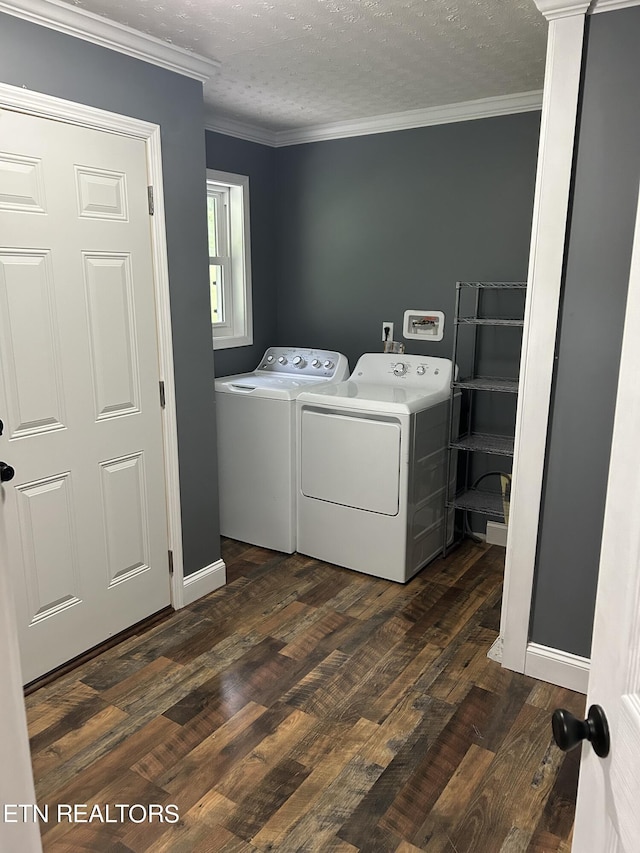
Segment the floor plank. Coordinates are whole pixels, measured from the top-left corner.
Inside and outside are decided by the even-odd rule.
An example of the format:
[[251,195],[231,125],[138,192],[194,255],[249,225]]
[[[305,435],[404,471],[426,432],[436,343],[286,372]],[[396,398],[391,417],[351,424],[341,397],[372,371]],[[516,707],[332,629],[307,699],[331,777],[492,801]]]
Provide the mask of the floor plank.
[[[286,555],[223,539],[228,585],[37,689],[26,698],[38,803],[50,809],[50,821],[40,827],[45,853],[248,853],[334,851],[341,853],[570,853],[578,770],[578,752],[563,755],[551,742],[550,713],[559,705],[579,715],[584,709],[584,696],[505,670],[486,657],[498,631],[504,551],[468,541],[402,585],[348,571],[298,554]],[[155,819],[71,822],[56,819],[57,805],[78,803],[89,807],[120,803],[155,809]]]

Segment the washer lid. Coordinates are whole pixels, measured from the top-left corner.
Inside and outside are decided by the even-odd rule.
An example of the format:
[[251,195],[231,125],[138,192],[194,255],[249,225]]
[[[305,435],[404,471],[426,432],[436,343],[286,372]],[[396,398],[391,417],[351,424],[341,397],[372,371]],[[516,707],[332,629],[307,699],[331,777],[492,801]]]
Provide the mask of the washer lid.
[[302,403],[319,405],[324,408],[357,409],[370,412],[410,414],[448,400],[450,392],[448,387],[427,390],[411,385],[378,384],[369,382],[358,382],[351,379],[341,383],[325,385],[317,388],[305,390],[297,397]]
[[313,378],[269,375],[254,373],[219,378],[215,380],[215,388],[217,393],[224,393],[273,399],[294,400],[303,391],[318,385],[327,385],[326,380]]
[[220,377],[215,380],[215,389],[217,393],[224,393],[274,399],[294,400],[302,390],[322,384],[344,381],[350,375],[346,356],[334,351],[280,346],[268,348],[256,369],[253,372]]

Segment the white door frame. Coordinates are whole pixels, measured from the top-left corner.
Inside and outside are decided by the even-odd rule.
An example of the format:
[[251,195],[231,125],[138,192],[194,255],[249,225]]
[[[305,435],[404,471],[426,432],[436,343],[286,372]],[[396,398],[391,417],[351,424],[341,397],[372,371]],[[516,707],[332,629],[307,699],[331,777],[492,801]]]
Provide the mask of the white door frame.
[[182,534],[175,390],[164,201],[160,131],[158,125],[32,91],[0,83],[0,107],[32,115],[140,139],[146,142],[148,181],[154,192],[154,214],[150,217],[159,366],[159,379],[164,382],[165,406],[162,410],[164,472],[166,491],[168,546],[173,554],[173,574],[171,580],[171,603],[176,610],[184,606]]
[[534,205],[514,450],[513,482],[506,556],[499,653],[503,667],[586,693],[590,659],[529,642],[529,631],[552,389],[555,349],[569,208],[569,195],[573,164],[585,21],[586,14],[605,12],[639,4],[640,0],[535,0],[537,7],[549,22],[542,116]]
[[[550,19],[534,205],[513,462],[513,482],[505,565],[503,606],[501,616],[502,664],[507,668],[557,682],[557,674],[536,669],[534,664],[548,664],[541,649],[529,649],[529,628],[552,386],[555,348],[566,236],[582,56],[584,22],[589,1],[552,3],[547,0],[536,0],[538,7]],[[571,685],[575,689],[587,689],[585,672],[584,685]]]

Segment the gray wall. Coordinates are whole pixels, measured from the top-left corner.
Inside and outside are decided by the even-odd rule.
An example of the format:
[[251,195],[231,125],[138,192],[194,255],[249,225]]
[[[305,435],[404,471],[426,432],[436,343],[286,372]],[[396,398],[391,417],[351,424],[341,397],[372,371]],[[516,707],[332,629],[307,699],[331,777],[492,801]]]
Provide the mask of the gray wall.
[[202,86],[193,80],[8,15],[0,14],[0,81],[152,122],[161,125],[167,237],[176,384],[185,574],[189,574],[220,558],[213,393],[213,366],[208,299]]
[[[441,309],[447,314],[446,336],[442,344],[422,345],[407,342],[407,350],[451,357],[455,281],[459,278],[526,278],[539,125],[538,113],[275,149],[207,132],[207,166],[250,176],[254,327],[254,346],[215,352],[217,375],[252,370],[269,344],[313,346],[345,352],[352,367],[363,352],[380,350],[382,321],[393,320],[396,339],[402,340],[402,321],[405,308]],[[521,329],[482,329],[480,345],[481,370],[487,374],[517,376],[521,341]],[[508,395],[478,395],[474,412],[475,429],[513,434],[516,399]],[[510,459],[474,456],[469,477],[473,480],[486,470],[510,471]],[[487,311],[516,316],[522,312],[522,293],[503,293],[499,303],[486,305]],[[464,373],[469,371],[471,339],[469,327],[462,330],[458,361]],[[472,518],[473,528],[484,533],[485,517]],[[484,483],[498,487],[496,479]]]
[[276,264],[275,240],[276,236],[275,195],[276,191],[275,168],[275,149],[262,145],[206,131],[206,163],[208,168],[249,176],[252,288],[253,330],[253,346],[216,350],[215,365],[217,376],[253,371],[266,348],[277,343]]
[[640,171],[640,7],[589,17],[585,69],[571,215],[544,490],[531,629],[532,641],[585,656],[590,654],[592,628],[618,370]]
[[352,367],[363,352],[380,350],[382,322],[394,321],[396,339],[400,341],[404,309],[444,310],[448,321],[443,342],[426,345],[407,344],[407,351],[450,357],[455,280],[526,278],[540,116],[536,112],[277,149],[279,222],[278,297],[278,342],[285,344],[332,348],[346,353]]

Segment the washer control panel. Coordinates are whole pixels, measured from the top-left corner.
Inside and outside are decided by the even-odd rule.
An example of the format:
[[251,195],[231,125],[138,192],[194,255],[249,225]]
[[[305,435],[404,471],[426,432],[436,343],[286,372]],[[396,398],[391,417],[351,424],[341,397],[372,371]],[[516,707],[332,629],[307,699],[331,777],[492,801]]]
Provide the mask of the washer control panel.
[[258,372],[264,372],[276,375],[299,376],[309,379],[315,379],[342,381],[348,377],[349,371],[346,357],[340,353],[332,351],[289,347],[270,347],[265,353],[258,367]]

